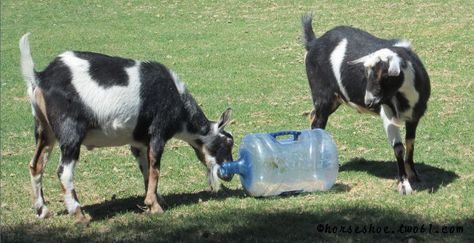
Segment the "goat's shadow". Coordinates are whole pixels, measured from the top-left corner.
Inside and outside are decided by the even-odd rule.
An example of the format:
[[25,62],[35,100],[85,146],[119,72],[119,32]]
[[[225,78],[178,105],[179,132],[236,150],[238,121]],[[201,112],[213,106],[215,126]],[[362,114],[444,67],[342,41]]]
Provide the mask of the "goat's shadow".
[[[125,198],[114,199],[94,204],[84,206],[83,210],[91,216],[93,221],[98,221],[113,217],[117,215],[129,212],[140,214],[144,211],[138,206],[143,205],[144,195],[139,195]],[[217,192],[207,191],[172,194],[162,195],[165,202],[163,206],[165,210],[185,205],[195,204],[211,200],[223,200],[230,197],[239,198],[247,197],[244,191],[240,189],[229,189],[224,186],[221,191]],[[422,162],[418,162],[415,167],[420,175],[421,182],[415,182],[412,185],[416,191],[423,191],[427,190],[430,194],[436,192],[440,187],[445,186],[451,183],[459,177],[456,173],[429,165]],[[340,166],[340,172],[349,171],[361,171],[385,179],[396,179],[397,173],[397,163],[394,161],[368,161],[362,158],[354,158]],[[342,193],[350,191],[350,187],[343,184],[336,184],[332,190],[333,192]]]
[[[144,202],[144,196],[137,196],[139,195],[125,198],[113,199],[98,203],[85,206],[81,208],[92,217],[92,221],[98,221],[113,217],[120,214],[132,212],[138,214],[145,213],[142,209]],[[163,207],[166,210],[180,206],[201,203],[210,200],[223,200],[227,198],[243,198],[248,197],[243,189],[230,189],[222,185],[222,189],[218,192],[206,191],[171,194],[163,195],[164,203],[160,203]],[[350,191],[350,187],[344,184],[336,183],[331,190],[332,193],[344,193]],[[274,197],[273,199],[284,197],[300,196],[305,194],[290,194],[292,193],[278,197]],[[272,197],[266,197],[264,198],[257,198],[260,199],[272,199]]]
[[[459,177],[456,173],[439,168],[426,164],[423,162],[416,162],[415,167],[419,175],[421,181],[412,183],[412,186],[415,190],[420,191],[428,190],[429,193],[434,193],[438,191],[441,186],[445,186],[451,183]],[[393,161],[368,161],[362,158],[354,158],[340,166],[340,171],[357,171],[366,172],[369,174],[386,179],[396,179],[398,174],[398,169],[397,162]]]
[[[87,205],[81,208],[91,216],[93,221],[103,220],[123,213],[130,212],[139,214],[144,212],[141,208],[144,203],[144,195],[140,196],[131,196],[131,197],[108,200],[95,204]],[[162,205],[165,210],[184,205],[196,204],[210,200],[223,200],[230,197],[245,198],[245,191],[237,189],[231,189],[224,187],[218,192],[207,191],[183,193],[162,195],[165,202]]]

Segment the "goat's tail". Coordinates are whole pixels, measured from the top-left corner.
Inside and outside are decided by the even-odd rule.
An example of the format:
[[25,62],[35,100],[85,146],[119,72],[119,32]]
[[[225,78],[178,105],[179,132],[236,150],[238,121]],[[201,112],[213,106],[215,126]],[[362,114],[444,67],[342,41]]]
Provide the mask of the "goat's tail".
[[19,41],[19,45],[21,56],[21,67],[22,75],[27,84],[27,88],[28,94],[31,100],[32,102],[34,98],[33,96],[33,92],[36,87],[38,83],[34,69],[34,65],[30,50],[30,46],[29,43],[28,38],[31,33],[26,33],[21,37]]
[[314,45],[317,40],[317,39],[314,33],[312,25],[312,20],[313,14],[311,13],[307,13],[301,17],[301,21],[303,30],[303,39],[306,50],[309,51],[312,45],[313,46]]

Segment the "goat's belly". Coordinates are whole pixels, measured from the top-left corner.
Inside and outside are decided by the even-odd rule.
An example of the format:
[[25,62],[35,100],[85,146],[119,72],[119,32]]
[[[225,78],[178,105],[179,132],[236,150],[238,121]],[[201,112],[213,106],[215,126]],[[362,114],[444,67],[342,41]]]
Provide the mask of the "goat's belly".
[[120,146],[130,144],[135,144],[136,142],[133,138],[133,132],[129,130],[118,130],[110,132],[106,132],[100,129],[93,129],[88,132],[85,137],[82,143],[84,145],[89,149],[92,149],[98,147],[109,147]]

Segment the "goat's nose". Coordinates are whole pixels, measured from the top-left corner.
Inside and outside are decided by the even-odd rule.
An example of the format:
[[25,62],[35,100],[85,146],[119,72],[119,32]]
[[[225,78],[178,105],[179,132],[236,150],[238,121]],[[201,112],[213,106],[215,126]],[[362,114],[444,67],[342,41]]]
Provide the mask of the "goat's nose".
[[228,182],[230,182],[233,178],[233,174],[225,176],[223,176],[219,173],[218,172],[218,177],[222,180]]
[[368,92],[366,92],[366,94],[364,98],[364,102],[367,107],[369,108],[373,108],[378,105],[381,101],[381,97],[374,96],[372,93]]
[[364,101],[365,105],[369,106],[370,107],[374,102],[375,98],[373,94],[371,92],[367,91],[366,92],[364,97]]

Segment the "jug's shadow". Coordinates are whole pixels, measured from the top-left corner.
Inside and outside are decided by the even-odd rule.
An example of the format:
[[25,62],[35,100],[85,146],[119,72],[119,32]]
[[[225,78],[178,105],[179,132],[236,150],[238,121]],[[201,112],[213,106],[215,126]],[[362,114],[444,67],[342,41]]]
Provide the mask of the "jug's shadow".
[[[139,195],[125,198],[114,199],[99,203],[84,206],[82,209],[92,217],[92,221],[98,221],[113,217],[113,216],[125,213],[143,213],[143,210],[138,206],[142,206],[144,201],[144,196],[137,196]],[[241,198],[245,197],[245,191],[238,189],[230,189],[223,186],[219,192],[206,191],[172,194],[162,195],[165,202],[162,205],[165,210],[180,206],[201,203],[210,200],[223,200],[230,197]]]
[[[426,164],[423,162],[416,162],[415,167],[419,175],[420,181],[412,184],[415,190],[420,191],[428,190],[429,193],[434,193],[438,191],[440,187],[448,185],[459,177],[456,173],[439,168]],[[340,166],[340,172],[345,171],[363,171],[380,178],[389,179],[396,179],[398,172],[397,162],[393,161],[368,161],[362,158],[354,158]]]

